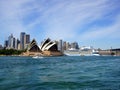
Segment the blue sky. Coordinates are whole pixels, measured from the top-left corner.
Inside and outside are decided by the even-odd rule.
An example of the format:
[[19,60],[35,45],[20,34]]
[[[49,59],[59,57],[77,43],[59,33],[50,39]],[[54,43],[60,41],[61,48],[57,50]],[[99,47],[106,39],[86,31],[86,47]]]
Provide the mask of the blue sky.
[[7,39],[12,32],[15,37],[19,38],[20,34],[20,32],[25,32],[30,34],[31,38],[35,38],[39,44],[43,39],[49,37],[54,40],[57,40],[62,39],[66,41],[72,42],[76,41],[78,42],[80,46],[92,46],[96,48],[101,48],[106,49],[111,47],[116,48],[120,48],[120,0],[0,0],[0,31],[1,29],[0,38],[0,43],[3,44],[5,39]]

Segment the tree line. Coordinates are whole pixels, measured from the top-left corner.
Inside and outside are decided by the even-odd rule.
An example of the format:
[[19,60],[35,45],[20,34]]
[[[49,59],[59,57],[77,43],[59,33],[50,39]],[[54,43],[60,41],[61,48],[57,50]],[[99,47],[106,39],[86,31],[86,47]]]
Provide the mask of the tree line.
[[0,51],[0,55],[19,55],[27,50],[21,50],[9,49],[3,49],[1,50]]

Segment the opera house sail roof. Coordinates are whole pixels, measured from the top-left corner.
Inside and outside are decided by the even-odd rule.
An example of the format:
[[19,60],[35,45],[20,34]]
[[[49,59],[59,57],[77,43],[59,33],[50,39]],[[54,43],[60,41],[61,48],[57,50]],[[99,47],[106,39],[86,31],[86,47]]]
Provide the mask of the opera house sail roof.
[[32,41],[29,45],[28,51],[32,52],[36,52],[47,51],[58,51],[58,48],[56,42],[52,41],[48,38],[48,39],[45,40],[41,45],[42,46],[38,46],[36,40],[34,38]]
[[58,51],[58,48],[56,42],[51,41],[49,38],[45,40],[42,44],[40,48],[42,51]]
[[36,40],[34,39],[33,39],[29,46],[28,51],[33,52],[40,52],[41,51],[38,45],[37,44]]
[[50,42],[51,40],[49,38],[45,40],[42,44],[40,48],[42,51],[42,49],[45,45],[46,44]]
[[56,42],[55,41],[51,41],[49,38],[45,40],[41,45],[42,46],[38,46],[36,41],[34,38],[29,45],[26,53],[23,54],[25,55],[32,56],[37,55],[50,56],[59,56],[63,55],[59,50],[58,52],[58,47]]

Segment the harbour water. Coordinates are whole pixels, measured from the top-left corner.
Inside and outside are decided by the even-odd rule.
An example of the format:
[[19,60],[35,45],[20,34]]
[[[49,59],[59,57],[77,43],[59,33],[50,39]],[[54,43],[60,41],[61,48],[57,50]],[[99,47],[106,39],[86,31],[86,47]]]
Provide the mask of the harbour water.
[[83,57],[85,56],[80,56],[76,57],[76,56],[71,57],[66,56],[58,57],[47,57],[36,59],[31,58],[33,57],[21,57],[1,56],[0,59],[0,90],[120,90],[120,57],[114,56],[89,56]]

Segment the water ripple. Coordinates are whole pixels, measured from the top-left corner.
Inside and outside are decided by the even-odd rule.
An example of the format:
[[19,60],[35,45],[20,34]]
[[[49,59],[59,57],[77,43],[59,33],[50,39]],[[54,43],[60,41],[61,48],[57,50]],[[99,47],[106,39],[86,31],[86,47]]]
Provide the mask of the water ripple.
[[2,56],[4,57],[0,57],[0,90],[119,90],[120,88],[120,57],[113,57],[109,56],[103,57],[104,56],[98,57],[64,57],[66,56],[60,57],[47,57],[40,59],[32,59],[32,57],[9,57],[11,56],[6,57]]

